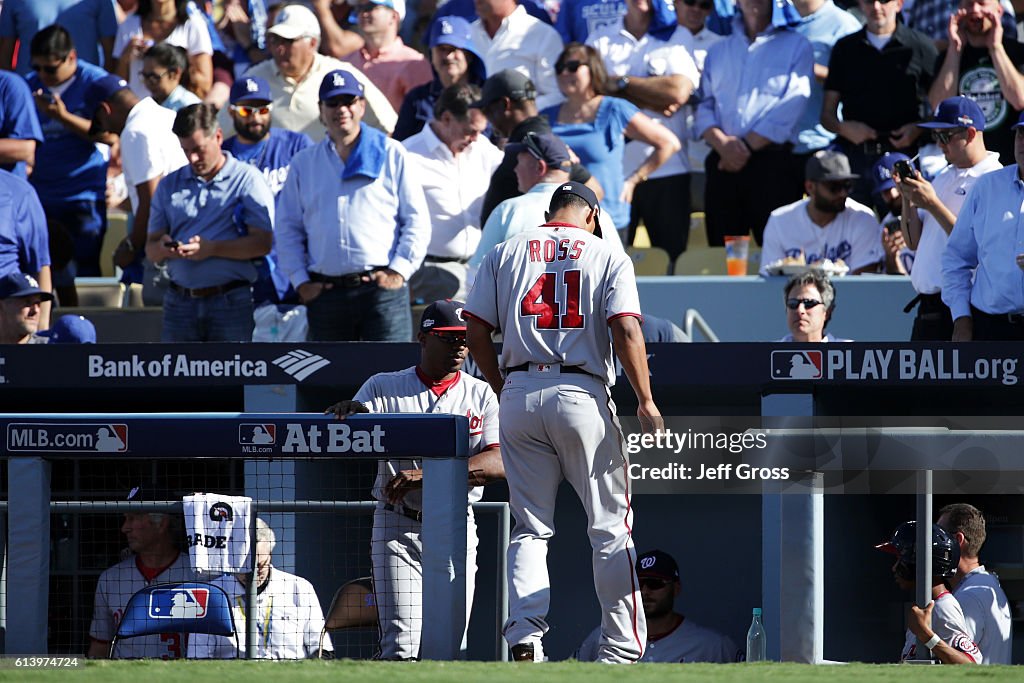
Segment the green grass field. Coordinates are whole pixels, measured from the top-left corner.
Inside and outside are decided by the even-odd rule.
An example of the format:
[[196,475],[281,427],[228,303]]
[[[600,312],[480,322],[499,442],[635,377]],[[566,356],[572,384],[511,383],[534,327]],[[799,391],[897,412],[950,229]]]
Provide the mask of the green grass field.
[[656,683],[686,681],[717,683],[746,683],[750,681],[777,681],[781,683],[811,683],[826,680],[830,683],[859,683],[869,681],[897,681],[902,682],[940,680],[944,683],[964,680],[1021,681],[1024,670],[1018,667],[945,667],[940,670],[933,666],[851,664],[832,666],[811,666],[795,664],[678,665],[664,664],[645,664],[627,667],[571,662],[560,662],[536,665],[469,662],[432,662],[404,663],[349,661],[321,662],[181,662],[88,662],[84,668],[73,670],[0,670],[0,681],[84,681],[92,683],[251,683],[256,680],[277,683],[300,683],[343,679],[357,683],[439,683],[484,681],[488,683],[573,683],[585,681],[589,683]]

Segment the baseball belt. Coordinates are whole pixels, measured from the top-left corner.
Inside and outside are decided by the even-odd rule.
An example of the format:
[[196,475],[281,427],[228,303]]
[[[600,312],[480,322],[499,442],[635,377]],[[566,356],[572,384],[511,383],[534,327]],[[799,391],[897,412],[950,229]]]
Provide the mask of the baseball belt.
[[412,509],[401,506],[397,506],[387,503],[382,506],[384,510],[402,515],[417,522],[422,523],[422,511]]

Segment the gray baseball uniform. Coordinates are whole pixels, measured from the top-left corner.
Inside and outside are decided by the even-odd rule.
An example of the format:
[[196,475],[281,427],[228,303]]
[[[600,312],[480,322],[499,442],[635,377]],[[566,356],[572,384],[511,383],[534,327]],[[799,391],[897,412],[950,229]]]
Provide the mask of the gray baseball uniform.
[[[743,654],[731,639],[717,632],[699,625],[688,619],[684,619],[674,630],[655,640],[648,640],[647,647],[640,662],[680,663],[682,662],[731,663],[743,660]],[[597,660],[600,641],[600,628],[596,628],[580,646],[575,658],[581,661],[593,661]]]
[[564,476],[582,499],[588,518],[595,586],[603,612],[600,661],[629,662],[641,659],[646,641],[646,626],[634,570],[635,554],[631,538],[632,517],[621,433],[608,387],[614,380],[609,321],[619,316],[640,316],[639,300],[631,259],[591,233],[567,224],[548,224],[535,231],[523,233],[497,246],[485,256],[463,313],[504,334],[500,363],[507,373],[500,401],[502,456],[510,492],[510,505],[517,522],[509,546],[510,617],[503,631],[509,645],[532,644],[539,651],[547,625],[550,589],[546,563],[548,541],[554,533],[554,510],[558,485]]
[[[970,636],[965,620],[964,613],[957,599],[950,592],[945,592],[935,598],[932,616],[932,630],[951,647],[961,652],[978,664],[983,664],[983,654]],[[907,629],[905,644],[901,654],[901,662],[915,657],[917,647],[922,646],[913,632]]]

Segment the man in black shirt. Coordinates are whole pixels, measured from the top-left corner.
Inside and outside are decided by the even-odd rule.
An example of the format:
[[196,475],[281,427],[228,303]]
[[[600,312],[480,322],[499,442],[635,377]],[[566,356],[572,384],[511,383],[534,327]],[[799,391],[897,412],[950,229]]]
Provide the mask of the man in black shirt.
[[[497,73],[487,78],[482,90],[481,100],[473,105],[481,109],[498,135],[507,138],[507,143],[519,143],[530,132],[549,136],[552,132],[548,118],[539,115],[536,103],[536,89],[530,79],[516,71],[509,69]],[[520,195],[515,170],[517,156],[506,153],[505,158],[494,173],[483,203],[480,225],[485,225],[490,214],[498,204],[507,199]],[[581,164],[575,162],[570,168],[570,180],[588,185],[601,198],[603,194],[599,184]]]
[[[925,118],[927,106],[926,94],[932,82],[936,66],[937,50],[928,37],[897,22],[897,16],[902,8],[903,0],[878,1],[857,0],[867,22],[863,29],[839,40],[833,49],[829,64],[829,73],[824,86],[824,101],[821,121],[824,127],[838,135],[838,141],[850,161],[852,172],[861,176],[851,197],[864,204],[872,205],[870,170],[879,157],[887,151],[901,151],[911,156],[915,155],[921,130],[914,125]],[[841,103],[843,119],[837,114]]]
[[985,141],[988,149],[999,153],[1001,164],[1006,165],[1015,163],[1014,150],[1014,131],[1010,128],[1018,119],[1024,106],[1024,75],[1019,71],[1024,65],[1024,45],[1004,33],[1001,20],[1004,11],[998,0],[961,0],[959,10],[951,15],[948,28],[949,43],[944,55],[939,56],[937,74],[929,92],[929,99],[933,107],[943,100],[956,95],[962,95],[976,101],[985,117]]

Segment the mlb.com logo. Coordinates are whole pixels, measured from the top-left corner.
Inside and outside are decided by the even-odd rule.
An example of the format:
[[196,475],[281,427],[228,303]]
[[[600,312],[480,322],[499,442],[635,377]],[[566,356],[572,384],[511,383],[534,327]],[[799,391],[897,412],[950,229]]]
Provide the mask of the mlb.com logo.
[[243,423],[238,426],[238,443],[241,445],[271,445],[276,443],[276,425],[272,423],[267,424]]
[[818,379],[822,378],[823,355],[821,351],[773,351],[771,355],[771,375],[774,380],[797,380]]
[[150,595],[148,612],[149,618],[160,619],[201,619],[206,616],[209,597],[209,589],[203,588],[182,589],[178,588],[169,588],[167,589],[155,589]]

